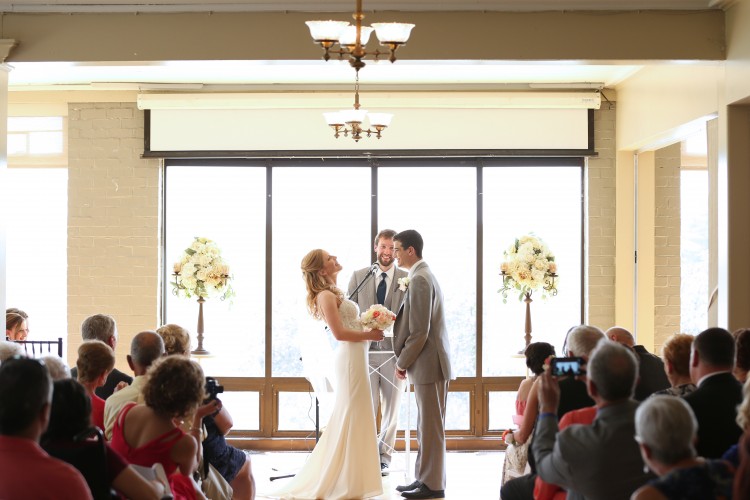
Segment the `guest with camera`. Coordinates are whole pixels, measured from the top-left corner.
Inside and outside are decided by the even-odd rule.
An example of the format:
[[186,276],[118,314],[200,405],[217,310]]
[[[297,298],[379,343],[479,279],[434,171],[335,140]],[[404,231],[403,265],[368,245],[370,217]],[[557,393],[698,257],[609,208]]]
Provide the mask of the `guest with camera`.
[[[207,397],[198,413],[204,414],[203,407],[210,408],[210,412],[201,418],[204,430],[202,437],[203,462],[200,474],[204,482],[210,483],[218,479],[210,472],[209,465],[231,486],[233,499],[252,500],[255,496],[255,482],[252,473],[250,460],[244,452],[228,444],[225,437],[233,425],[232,417],[217,396],[225,390],[214,377],[206,377],[205,390]],[[156,330],[163,340],[167,356],[190,356],[190,336],[187,330],[177,324],[167,324]],[[217,485],[202,484],[203,491],[209,494],[207,489],[221,486]]]
[[631,350],[619,344],[604,339],[595,348],[587,364],[587,390],[597,407],[597,415],[592,425],[575,425],[558,432],[558,404],[560,397],[560,388],[556,378],[549,371],[540,376],[540,415],[532,446],[538,474],[546,482],[557,484],[567,489],[569,497],[628,499],[633,492],[652,477],[643,471],[643,464],[638,446],[633,437],[635,430],[635,413],[638,403],[632,399],[637,375],[637,359]]

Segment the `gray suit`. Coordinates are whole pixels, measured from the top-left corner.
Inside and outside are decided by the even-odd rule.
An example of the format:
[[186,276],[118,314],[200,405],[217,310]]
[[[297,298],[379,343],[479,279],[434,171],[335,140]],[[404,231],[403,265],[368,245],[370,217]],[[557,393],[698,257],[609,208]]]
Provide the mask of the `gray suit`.
[[[405,382],[395,377],[395,359],[393,355],[393,344],[391,338],[386,338],[380,342],[371,342],[369,353],[370,381],[373,407],[377,416],[379,402],[381,406],[381,429],[379,437],[380,462],[390,464],[392,451],[395,445],[400,401]],[[377,303],[376,289],[380,279],[380,271],[375,275],[350,299],[358,303],[361,312],[365,311],[372,305]],[[394,266],[393,278],[388,289],[383,306],[396,313],[401,303],[405,292],[399,289],[397,280],[407,276],[407,272]],[[363,280],[371,268],[367,267],[353,272],[347,292],[351,294],[359,283]]]
[[445,413],[449,379],[452,379],[449,343],[445,320],[442,291],[425,261],[418,261],[410,271],[411,279],[402,306],[398,311],[394,329],[394,350],[397,356],[397,366],[407,371],[410,382],[414,384],[418,415],[417,438],[419,446],[415,469],[415,479],[423,483],[432,490],[444,490],[446,481],[445,466]]
[[538,420],[531,448],[536,461],[537,474],[546,482],[560,485],[568,490],[568,499],[628,500],[633,492],[655,476],[643,472],[643,463],[638,445],[634,438],[635,431],[634,417],[638,402],[630,400],[599,409],[592,425],[573,425],[558,432],[557,417],[543,416]]

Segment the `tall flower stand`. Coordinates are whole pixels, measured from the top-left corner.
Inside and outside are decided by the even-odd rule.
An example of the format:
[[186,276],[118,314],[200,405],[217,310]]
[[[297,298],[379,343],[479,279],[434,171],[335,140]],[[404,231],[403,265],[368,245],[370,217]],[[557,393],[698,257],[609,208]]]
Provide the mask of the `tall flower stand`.
[[199,305],[198,321],[197,326],[197,333],[198,345],[196,349],[190,352],[191,354],[199,356],[205,356],[211,354],[203,346],[204,330],[204,326],[203,305],[205,301],[204,297],[199,297],[197,301]]
[[525,327],[525,347],[523,352],[525,352],[525,348],[529,346],[532,336],[531,337],[532,329],[531,322],[530,305],[533,300],[531,298],[531,291],[526,292],[523,300],[526,304]]

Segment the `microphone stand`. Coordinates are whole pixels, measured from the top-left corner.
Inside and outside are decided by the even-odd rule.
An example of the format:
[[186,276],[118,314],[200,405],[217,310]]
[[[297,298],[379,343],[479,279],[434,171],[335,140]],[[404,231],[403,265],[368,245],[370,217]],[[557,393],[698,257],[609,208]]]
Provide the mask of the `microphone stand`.
[[379,265],[376,261],[370,268],[367,274],[359,284],[358,283],[353,292],[347,297],[351,300],[354,300],[353,297],[357,296],[358,292],[364,285],[367,282],[373,277],[379,268]]

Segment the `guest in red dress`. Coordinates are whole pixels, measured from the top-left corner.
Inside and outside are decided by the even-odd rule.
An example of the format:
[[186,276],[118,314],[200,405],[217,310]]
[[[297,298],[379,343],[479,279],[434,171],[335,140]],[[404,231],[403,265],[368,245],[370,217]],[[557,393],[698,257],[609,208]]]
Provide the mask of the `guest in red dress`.
[[145,404],[139,405],[132,403],[123,408],[115,422],[111,441],[112,447],[126,458],[130,463],[149,467],[156,463],[161,463],[167,474],[175,498],[196,499],[196,486],[190,477],[198,466],[200,447],[198,441],[200,430],[200,418],[194,418],[198,423],[186,434],[179,426],[183,420],[195,414],[198,407],[205,398],[203,371],[198,364],[179,356],[172,356],[157,360],[146,375],[147,379],[142,391]]
[[115,356],[111,347],[99,340],[89,340],[83,342],[78,349],[77,372],[79,381],[85,388],[91,400],[91,423],[104,431],[104,411],[105,401],[95,394],[96,388],[103,386],[115,363]]

